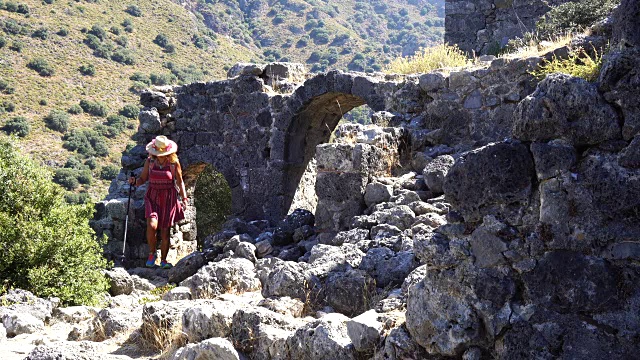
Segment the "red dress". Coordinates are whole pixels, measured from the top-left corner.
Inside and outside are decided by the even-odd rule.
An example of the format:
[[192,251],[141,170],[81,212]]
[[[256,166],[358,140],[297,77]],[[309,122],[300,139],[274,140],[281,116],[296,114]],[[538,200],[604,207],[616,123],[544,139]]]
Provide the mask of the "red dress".
[[184,219],[184,212],[181,205],[178,200],[177,191],[174,185],[173,173],[172,169],[175,165],[167,164],[161,168],[155,161],[151,161],[149,168],[148,179],[149,185],[144,198],[145,210],[145,218],[157,218],[159,228],[169,228],[174,224]]

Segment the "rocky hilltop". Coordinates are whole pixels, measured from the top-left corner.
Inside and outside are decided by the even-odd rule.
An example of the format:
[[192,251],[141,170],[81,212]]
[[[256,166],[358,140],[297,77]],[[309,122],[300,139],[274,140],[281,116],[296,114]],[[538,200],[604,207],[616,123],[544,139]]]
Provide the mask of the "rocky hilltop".
[[[623,1],[609,24],[593,35],[611,37],[616,46],[607,56],[597,83],[557,73],[539,81],[529,73],[543,59],[491,60],[475,69],[398,77],[332,72],[307,78],[300,66],[288,64],[240,64],[229,71],[229,80],[161,88],[142,94],[138,146],[123,156],[121,175],[115,180],[93,226],[110,237],[108,251],[122,251],[122,220],[126,211],[126,173],[139,170],[144,156],[141,146],[159,133],[177,139],[190,193],[203,166],[210,163],[224,175],[232,190],[234,215],[217,234],[198,234],[192,222],[179,224],[172,230],[175,257],[187,254],[171,270],[119,268],[106,272],[112,283],[108,308],[61,308],[54,299],[43,300],[17,290],[0,297],[3,349],[28,348],[27,359],[97,359],[153,357],[156,350],[173,359],[546,359],[633,359],[638,351],[640,288],[639,274],[640,139],[640,75],[639,10],[637,1]],[[343,112],[367,103],[375,112],[372,126],[342,125],[328,142]],[[137,189],[130,216],[140,232],[140,200],[144,189]],[[133,243],[127,256],[132,262],[144,256],[144,244]],[[204,251],[192,252],[196,235],[204,238]],[[198,214],[192,206],[190,220]]]

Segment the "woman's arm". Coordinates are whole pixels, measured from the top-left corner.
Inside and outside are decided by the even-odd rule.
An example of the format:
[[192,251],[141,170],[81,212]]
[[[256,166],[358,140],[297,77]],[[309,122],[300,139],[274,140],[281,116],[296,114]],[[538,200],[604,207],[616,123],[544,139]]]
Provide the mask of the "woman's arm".
[[176,165],[176,179],[179,189],[180,194],[184,202],[185,201],[188,199],[186,191],[184,182],[182,176],[182,171],[181,166],[179,162],[177,162]]
[[139,177],[137,179],[133,177],[129,179],[129,183],[135,185],[133,186],[138,186],[142,185],[146,182],[148,178],[149,168],[150,159],[148,157],[145,162],[143,170]]

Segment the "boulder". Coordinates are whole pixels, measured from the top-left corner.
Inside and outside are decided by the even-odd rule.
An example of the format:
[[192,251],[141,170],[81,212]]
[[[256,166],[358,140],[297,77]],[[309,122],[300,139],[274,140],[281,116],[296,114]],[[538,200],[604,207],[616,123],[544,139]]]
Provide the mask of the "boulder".
[[33,334],[39,332],[44,331],[44,325],[43,321],[28,313],[19,313],[10,311],[2,316],[2,323],[6,331],[6,336],[10,337],[14,337],[21,334]]
[[349,337],[357,352],[373,352],[380,341],[384,328],[383,324],[378,319],[378,313],[374,310],[370,310],[352,319],[347,321],[347,332]]
[[170,358],[173,360],[184,360],[205,359],[228,360],[240,360],[239,354],[234,348],[231,342],[223,338],[216,337],[207,339],[197,344],[190,344],[180,349]]
[[92,307],[84,306],[69,306],[71,307],[58,308],[54,309],[53,314],[55,318],[63,322],[71,324],[75,324],[87,320],[94,318],[97,314],[97,309]]
[[236,247],[234,252],[234,256],[241,258],[247,259],[253,263],[256,263],[257,259],[256,254],[256,246],[253,244],[245,242],[240,242]]
[[575,148],[570,144],[562,140],[554,140],[547,143],[531,143],[530,149],[534,159],[535,167],[538,180],[542,180],[557,176],[563,171],[567,171],[577,163],[577,153]]
[[184,334],[181,333],[183,312],[194,304],[188,300],[186,301],[170,301],[172,302],[161,301],[145,304],[142,311],[142,323],[140,327],[140,333],[147,346],[157,350],[162,350],[167,348],[173,343],[183,341]]
[[183,286],[179,286],[172,289],[166,293],[162,296],[162,300],[167,301],[190,300],[192,299],[192,296],[191,289],[187,287]]
[[321,360],[327,359],[344,360],[353,360],[357,359],[355,348],[348,336],[346,323],[349,319],[343,315],[334,313],[326,315],[319,319],[315,320],[296,330],[294,334],[287,340],[287,345],[289,349],[289,358],[294,359]]
[[422,172],[424,177],[425,182],[431,192],[435,194],[440,194],[443,192],[442,188],[445,176],[446,176],[449,170],[453,165],[455,161],[451,155],[441,155],[428,162]]
[[318,277],[322,277],[333,271],[343,271],[350,267],[351,268],[357,268],[365,254],[354,244],[344,244],[338,247],[339,246],[324,245],[320,244],[313,247],[309,260],[310,266],[311,264],[310,273]]
[[0,306],[0,320],[2,319],[3,315],[11,312],[19,314],[29,314],[41,321],[46,323],[50,320],[53,311],[59,302],[59,299],[55,298],[51,298],[48,300],[37,297],[28,291],[20,289],[10,289],[0,297],[0,304],[7,304],[4,306]]
[[150,134],[158,134],[162,129],[161,121],[160,116],[156,108],[145,108],[140,111],[138,118],[139,122],[139,131]]
[[362,313],[373,306],[371,300],[376,292],[376,284],[374,279],[362,270],[353,269],[345,272],[334,272],[329,274],[325,283],[325,294],[326,302],[337,312],[350,316],[354,316]]
[[429,354],[415,340],[414,341],[404,325],[393,329],[392,329],[386,337],[385,336],[384,344],[376,353],[373,360],[397,360],[420,359],[426,359],[430,358]]
[[330,238],[330,241],[320,243],[328,245],[340,246],[345,243],[349,243],[353,244],[357,243],[362,240],[368,240],[370,236],[370,231],[366,229],[361,229],[357,228],[352,230],[338,232],[335,236]]
[[640,25],[638,21],[640,17],[640,5],[637,1],[631,0],[622,0],[617,8],[614,12],[613,37],[615,42],[619,44],[624,44],[637,47],[640,47]]
[[271,259],[259,260],[258,265],[258,273],[262,286],[262,295],[266,298],[275,296],[279,297],[286,296],[299,299],[303,301],[307,301],[310,294],[316,285],[317,281],[309,272],[307,264],[288,261],[273,258]]
[[97,315],[92,322],[93,332],[90,337],[95,341],[102,341],[106,339],[111,338],[117,335],[127,333],[141,325],[141,317],[139,312],[121,308],[107,308],[99,311]]
[[194,252],[179,260],[168,272],[168,281],[177,284],[188,278],[196,273],[201,267],[205,265],[206,261],[203,253],[199,252]]
[[264,65],[260,65],[252,63],[236,63],[228,70],[227,74],[227,78],[231,79],[232,78],[243,75],[246,76],[260,76],[264,69]]
[[197,273],[182,282],[181,286],[190,287],[192,295],[195,299],[206,298],[213,298],[221,294],[229,292],[237,292],[239,293],[259,290],[261,286],[255,272],[255,266],[251,261],[241,258],[227,258],[217,262],[213,262],[199,269]]
[[109,292],[112,296],[123,295],[127,295],[131,294],[134,289],[134,282],[128,272],[123,268],[118,267],[104,272],[109,282],[110,286]]
[[274,312],[295,317],[301,317],[304,311],[305,305],[300,299],[286,296],[280,297],[267,298],[260,301],[257,305],[268,309]]
[[450,170],[445,179],[443,187],[447,201],[463,216],[465,220],[471,222],[480,220],[484,215],[493,214],[502,218],[512,224],[519,224],[529,201],[532,190],[532,179],[534,175],[534,163],[528,148],[519,142],[502,142],[491,144],[463,154]]
[[207,302],[186,309],[182,316],[182,330],[186,335],[190,343],[196,343],[214,337],[228,337],[231,333],[233,316],[238,307],[229,301],[207,300]]
[[593,145],[608,140],[621,138],[621,132],[616,111],[602,97],[597,90],[596,85],[592,84],[581,78],[574,77],[564,74],[551,74],[539,83],[535,91],[520,102],[517,107],[513,128],[513,137],[525,141],[547,141],[559,138],[565,139],[575,146]]
[[403,251],[396,253],[385,247],[369,249],[358,268],[365,271],[376,280],[376,287],[385,288],[391,285],[400,285],[410,272],[414,270],[418,265],[412,251]]
[[389,200],[392,194],[392,186],[386,185],[379,183],[368,183],[365,189],[364,198],[366,206],[369,207]]

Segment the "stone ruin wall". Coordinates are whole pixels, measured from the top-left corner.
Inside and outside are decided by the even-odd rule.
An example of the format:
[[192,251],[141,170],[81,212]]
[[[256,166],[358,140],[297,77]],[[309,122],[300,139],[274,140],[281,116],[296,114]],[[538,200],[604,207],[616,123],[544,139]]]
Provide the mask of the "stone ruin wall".
[[[172,87],[163,87],[141,94],[140,130],[134,137],[138,145],[122,156],[122,170],[111,186],[108,197],[99,204],[94,229],[109,238],[107,252],[115,254],[121,251],[128,190],[125,180],[130,171],[139,174],[146,155],[144,145],[158,134],[164,134],[177,141],[188,193],[192,196],[197,175],[208,163],[224,175],[232,191],[232,215],[248,220],[268,219],[275,224],[296,207],[315,208],[317,223],[327,230],[335,231],[346,228],[348,219],[364,209],[363,193],[366,185],[381,173],[356,164],[353,157],[346,160],[354,163],[350,169],[336,171],[330,163],[318,164],[319,176],[304,171],[321,152],[334,152],[334,145],[315,146],[328,141],[342,114],[365,103],[375,110],[374,122],[403,127],[408,130],[392,136],[397,143],[404,137],[405,157],[429,144],[440,144],[437,151],[447,153],[502,139],[509,135],[513,112],[518,101],[534,90],[536,82],[527,72],[539,62],[539,58],[508,62],[500,58],[476,70],[406,76],[385,75],[371,76],[355,73],[332,72],[311,77],[295,65],[275,65],[267,70],[254,65],[238,68],[229,80]],[[136,188],[133,198],[128,237],[128,259],[142,259],[146,257],[143,198],[146,186]],[[195,208],[189,205],[186,219],[171,230],[172,247],[170,258],[190,252],[196,247]],[[340,184],[348,176],[362,180],[352,182],[345,199],[333,199],[332,185]],[[354,147],[372,147],[365,138],[359,145],[355,140],[343,156],[352,156]],[[418,172],[426,160],[421,153],[413,153],[413,162]],[[269,84],[284,91],[289,93],[274,92]],[[270,78],[266,74],[273,74],[278,69],[277,76]]]
[[527,32],[533,32],[538,19],[550,10],[550,6],[558,5],[570,0],[554,0],[550,1],[536,0],[446,0],[445,7],[445,42],[451,44],[457,44],[464,52],[482,55],[496,51],[505,46],[510,39],[520,37]]

